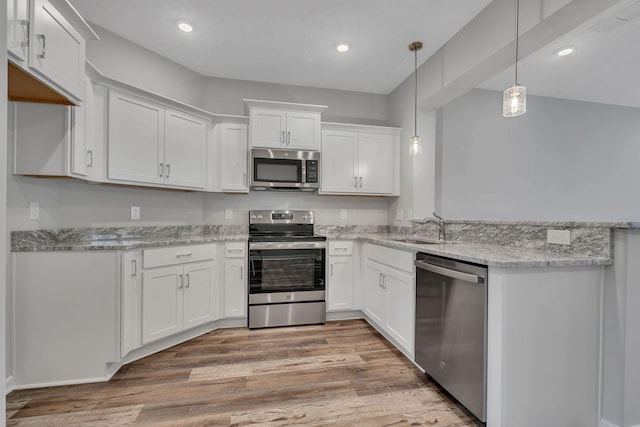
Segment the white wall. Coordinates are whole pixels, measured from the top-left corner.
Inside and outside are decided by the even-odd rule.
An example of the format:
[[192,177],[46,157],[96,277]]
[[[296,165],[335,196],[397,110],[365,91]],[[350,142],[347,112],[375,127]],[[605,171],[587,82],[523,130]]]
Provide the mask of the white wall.
[[444,217],[452,219],[608,221],[640,219],[640,198],[629,196],[636,193],[640,175],[638,160],[640,156],[640,109],[531,96],[527,100],[527,113],[519,118],[507,119],[501,116],[501,93],[475,89],[442,108],[442,134],[437,146],[440,152],[439,195]]
[[[6,199],[6,189],[7,141],[7,69],[4,65],[0,70],[0,97],[3,101],[0,104],[0,319],[8,320],[8,313],[6,309],[6,296],[8,243],[6,231],[7,227],[6,208],[5,197]],[[0,414],[6,414],[5,390],[6,366],[7,362],[6,353],[6,329],[9,323],[5,321],[5,325],[0,328],[0,380],[2,383],[0,386]],[[4,4],[0,9],[0,22],[7,23],[7,8]],[[7,64],[7,59],[6,48],[0,51],[0,64]],[[6,32],[4,30],[0,32],[0,46],[7,46]],[[0,426],[4,426],[6,417],[4,415],[0,417]]]

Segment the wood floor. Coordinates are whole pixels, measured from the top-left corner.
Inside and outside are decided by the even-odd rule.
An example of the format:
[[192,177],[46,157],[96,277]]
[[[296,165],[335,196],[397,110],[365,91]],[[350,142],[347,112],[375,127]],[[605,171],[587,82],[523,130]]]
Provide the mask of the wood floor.
[[128,425],[189,426],[235,426],[258,425],[281,426],[477,426],[471,416],[436,387],[392,346],[363,320],[328,322],[327,325],[254,330],[242,328],[215,331],[122,367],[109,382],[14,391],[7,396],[7,425],[88,426]]

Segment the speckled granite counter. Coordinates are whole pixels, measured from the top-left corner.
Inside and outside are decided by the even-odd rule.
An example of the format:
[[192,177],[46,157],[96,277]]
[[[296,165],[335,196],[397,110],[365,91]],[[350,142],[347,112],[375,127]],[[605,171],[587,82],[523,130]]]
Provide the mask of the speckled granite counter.
[[15,252],[38,251],[77,251],[100,250],[128,250],[146,247],[208,243],[213,242],[247,240],[248,237],[246,227],[240,226],[223,226],[208,225],[204,226],[172,226],[152,227],[53,229],[45,230],[15,231],[11,233],[11,250]]
[[[506,222],[494,223],[467,221],[447,224],[448,242],[436,243],[437,235],[431,225],[418,223],[410,228],[379,226],[316,226],[316,233],[326,236],[328,240],[358,240],[414,252],[422,252],[497,267],[542,267],[565,266],[607,265],[612,263],[611,239],[612,229],[629,227],[629,223],[520,223]],[[15,252],[42,251],[128,250],[148,247],[248,240],[247,226],[202,225],[198,226],[129,227],[125,228],[88,228],[18,231],[12,232],[11,250]],[[550,227],[571,227],[572,244],[568,246],[546,244],[544,230]],[[397,241],[409,237],[431,241],[435,244],[423,244]]]

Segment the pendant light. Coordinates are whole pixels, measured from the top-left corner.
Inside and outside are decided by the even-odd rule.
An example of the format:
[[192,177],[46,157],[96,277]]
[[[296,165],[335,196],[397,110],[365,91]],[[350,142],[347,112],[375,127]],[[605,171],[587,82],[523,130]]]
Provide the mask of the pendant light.
[[519,0],[515,0],[515,76],[514,85],[506,89],[503,94],[503,117],[516,117],[526,113],[526,87],[518,84],[518,43],[519,39],[518,35],[519,7]]
[[422,143],[420,138],[417,133],[417,54],[419,50],[423,47],[423,43],[419,41],[415,41],[409,45],[409,50],[414,53],[414,136],[410,140],[410,154],[414,156],[422,153]]

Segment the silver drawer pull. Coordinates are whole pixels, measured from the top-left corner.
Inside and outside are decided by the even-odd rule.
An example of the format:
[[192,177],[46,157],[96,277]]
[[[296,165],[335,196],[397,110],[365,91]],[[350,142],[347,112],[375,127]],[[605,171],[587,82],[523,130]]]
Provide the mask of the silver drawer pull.
[[186,273],[185,275],[186,281],[185,288],[189,288],[190,282],[190,278],[189,273]]
[[137,276],[137,259],[136,261],[135,259],[131,261],[131,271],[132,269],[131,276],[133,277]]
[[184,283],[184,279],[182,274],[181,273],[178,277],[179,282],[178,289],[183,289]]
[[176,254],[176,257],[180,258],[181,257],[187,257],[192,256],[192,252],[188,252],[186,253],[180,253]]
[[347,251],[347,248],[343,247],[336,247],[335,250],[338,251]]
[[244,251],[241,249],[229,249],[228,252],[231,253],[240,253]]
[[45,59],[46,51],[46,36],[43,34],[37,34],[37,38],[41,40],[42,42],[42,49],[41,53],[36,56],[41,59]]

